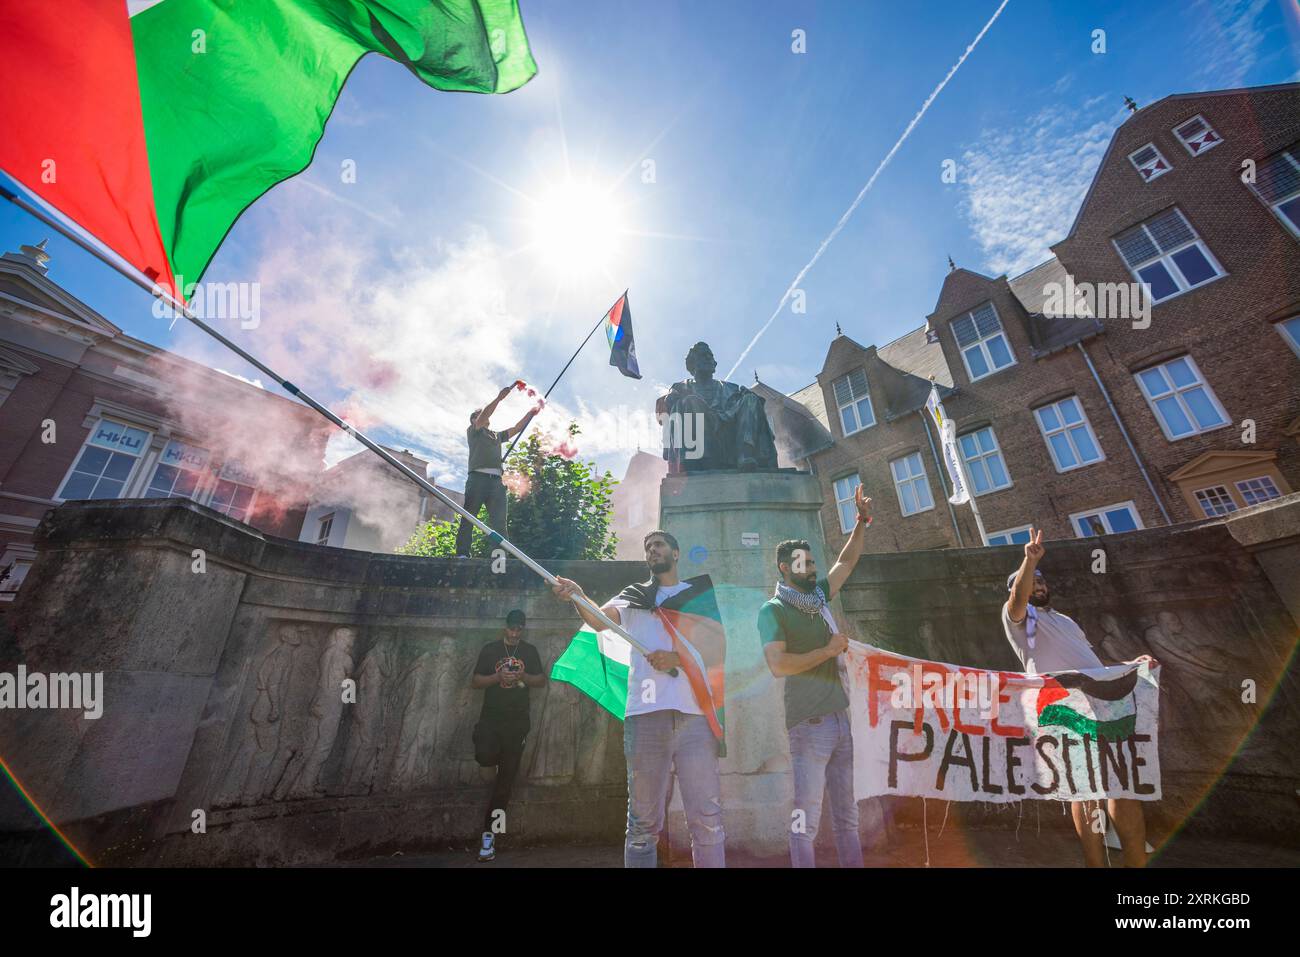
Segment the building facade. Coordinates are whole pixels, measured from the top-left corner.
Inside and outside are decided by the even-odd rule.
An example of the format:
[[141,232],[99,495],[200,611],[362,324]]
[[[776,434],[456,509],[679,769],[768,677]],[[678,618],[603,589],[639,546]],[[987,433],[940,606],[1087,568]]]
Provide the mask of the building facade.
[[11,601],[34,557],[33,534],[45,511],[68,500],[183,496],[267,533],[295,539],[300,534],[310,486],[320,472],[330,425],[306,407],[133,338],[48,278],[49,258],[41,244],[0,256],[0,578],[0,601]]
[[[452,509],[401,474],[367,448],[340,461],[323,472],[314,486],[298,538],[303,542],[365,551],[390,553],[408,542],[419,527],[430,521],[445,521],[457,517]],[[391,454],[417,474],[428,478],[429,462],[405,449],[386,448]],[[441,489],[452,500],[463,506],[463,492]]]
[[808,457],[824,488],[823,527],[831,550],[841,544],[851,526],[850,498],[860,482],[874,499],[877,519],[867,547],[881,552],[980,544],[969,506],[950,507],[938,436],[923,413],[932,378],[959,433],[958,443],[991,544],[1022,542],[1032,524],[1049,538],[1084,537],[1214,517],[1289,493],[1300,485],[1300,83],[1170,97],[1135,112],[1116,131],[1074,222],[1048,261],[1013,279],[951,268],[925,326],[878,350],[840,334],[831,344],[817,382],[794,397],[818,393],[833,445]]

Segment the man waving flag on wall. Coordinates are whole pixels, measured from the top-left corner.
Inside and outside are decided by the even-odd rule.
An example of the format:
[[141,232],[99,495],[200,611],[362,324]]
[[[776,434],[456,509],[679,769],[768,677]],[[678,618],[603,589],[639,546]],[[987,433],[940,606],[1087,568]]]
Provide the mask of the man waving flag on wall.
[[64,214],[166,291],[183,296],[182,286],[199,279],[237,217],[269,188],[307,168],[346,78],[362,55],[372,51],[396,60],[426,83],[441,90],[504,94],[524,84],[537,72],[515,0],[243,0],[230,4],[199,0],[59,0],[6,3],[0,9],[0,84],[6,92],[0,111],[0,169]]

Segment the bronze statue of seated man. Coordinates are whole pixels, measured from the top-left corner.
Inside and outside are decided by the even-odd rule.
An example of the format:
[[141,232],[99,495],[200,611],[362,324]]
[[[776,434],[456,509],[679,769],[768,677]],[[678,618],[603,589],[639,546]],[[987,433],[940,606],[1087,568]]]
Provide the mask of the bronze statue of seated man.
[[686,355],[686,367],[692,378],[672,384],[670,392],[657,400],[656,411],[663,426],[665,445],[663,454],[672,473],[713,470],[751,471],[777,468],[777,457],[772,432],[766,417],[764,399],[741,385],[713,378],[717,365],[709,345],[698,341]]

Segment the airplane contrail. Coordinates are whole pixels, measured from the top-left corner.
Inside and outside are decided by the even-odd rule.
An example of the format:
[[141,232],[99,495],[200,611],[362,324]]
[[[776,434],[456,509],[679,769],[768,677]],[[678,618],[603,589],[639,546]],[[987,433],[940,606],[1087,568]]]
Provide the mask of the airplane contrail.
[[771,316],[746,347],[724,378],[730,380],[753,348],[774,322],[802,280],[841,231],[880,175],[912,132],[931,105],[998,18],[1010,0],[1004,0],[943,79],[929,95],[897,141],[881,161],[869,179],[810,260],[799,272],[788,288]]

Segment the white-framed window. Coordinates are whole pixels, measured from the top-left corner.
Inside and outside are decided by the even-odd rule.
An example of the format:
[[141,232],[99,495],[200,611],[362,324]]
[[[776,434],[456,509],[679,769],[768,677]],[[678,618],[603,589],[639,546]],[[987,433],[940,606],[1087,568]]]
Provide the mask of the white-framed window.
[[1058,472],[1064,472],[1103,460],[1104,456],[1092,430],[1088,419],[1077,396],[1070,396],[1056,402],[1037,408],[1035,415]]
[[1020,527],[994,532],[988,534],[988,545],[1025,544],[1029,542],[1032,526],[1026,525]]
[[1278,331],[1296,353],[1300,357],[1300,315],[1275,323]]
[[333,523],[335,517],[335,513],[330,513],[320,519],[316,544],[321,545],[328,545]]
[[857,473],[836,479],[833,484],[839,518],[842,532],[846,534],[852,531],[856,522],[857,511],[855,501],[855,491],[861,484],[860,477]]
[[1219,485],[1196,490],[1194,495],[1204,514],[1208,517],[1220,516],[1237,510],[1238,506],[1225,486]]
[[958,441],[973,488],[973,495],[978,495],[1008,487],[1012,484],[995,436],[991,427],[986,427],[959,436]]
[[144,453],[148,449],[151,436],[149,431],[104,418],[92,427],[83,447],[56,496],[62,500],[116,498],[121,496]]
[[173,439],[168,442],[160,457],[148,486],[143,494],[145,498],[170,497],[180,497],[196,499],[202,491],[202,485],[210,455],[208,450]]
[[24,546],[16,546],[7,550],[0,558],[0,603],[13,601],[35,560],[32,550]]
[[1149,143],[1128,155],[1130,161],[1145,182],[1149,182],[1171,170],[1172,166],[1162,155],[1153,143]]
[[247,522],[256,497],[255,479],[236,462],[228,461],[223,465],[209,503],[211,508],[241,522]]
[[1261,476],[1235,482],[1237,490],[1247,507],[1280,497],[1281,493],[1270,476]]
[[1229,424],[1228,416],[1191,357],[1185,355],[1138,372],[1135,376],[1144,395],[1160,423],[1167,438],[1171,441],[1214,430]]
[[1196,156],[1218,145],[1223,140],[1200,114],[1174,127],[1173,132],[1191,156]]
[[1114,237],[1113,243],[1136,280],[1146,285],[1151,301],[1157,303],[1222,277],[1225,273],[1183,214],[1176,206]]
[[934,504],[920,451],[890,461],[890,465],[901,510],[904,516],[916,514],[932,509]]
[[1250,186],[1257,195],[1294,235],[1300,238],[1300,141],[1257,163],[1255,182]]
[[954,320],[951,325],[969,377],[972,382],[1014,364],[1015,360],[996,311],[992,303],[986,303],[966,315]]
[[874,414],[870,399],[867,378],[864,369],[857,369],[850,373],[840,377],[833,382],[833,389],[839,413],[843,434],[847,436],[875,424]]
[[1083,538],[1107,534],[1111,534],[1142,529],[1143,525],[1134,502],[1129,501],[1084,512],[1076,513],[1070,516],[1071,523],[1079,537]]

